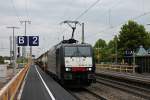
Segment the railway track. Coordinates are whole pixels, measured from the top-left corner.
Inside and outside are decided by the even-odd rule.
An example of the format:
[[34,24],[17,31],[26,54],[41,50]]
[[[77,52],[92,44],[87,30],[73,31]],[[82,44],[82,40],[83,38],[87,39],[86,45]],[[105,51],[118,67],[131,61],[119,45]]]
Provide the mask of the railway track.
[[82,89],[67,90],[78,100],[108,100],[103,97],[90,90],[86,88],[81,88]]
[[116,88],[123,91],[130,93],[143,98],[146,99],[150,100],[150,89],[149,89],[145,87],[139,86],[135,83],[135,84],[132,83],[131,85],[130,82],[125,81],[121,80],[123,81],[118,80],[108,77],[104,77],[100,75],[96,75],[97,83],[103,84],[109,86],[114,87],[112,88]]

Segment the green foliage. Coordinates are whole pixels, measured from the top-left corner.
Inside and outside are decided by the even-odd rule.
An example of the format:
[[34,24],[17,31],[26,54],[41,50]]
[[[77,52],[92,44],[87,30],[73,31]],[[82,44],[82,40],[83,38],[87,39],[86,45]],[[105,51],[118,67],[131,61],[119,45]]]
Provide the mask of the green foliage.
[[111,54],[114,54],[115,52],[116,47],[117,48],[118,37],[116,36],[112,39],[114,40],[110,40],[107,47],[108,47],[109,50]]
[[4,64],[4,59],[1,55],[0,58],[0,64]]
[[117,57],[119,58],[120,62],[123,57],[123,53],[124,55],[125,50],[134,50],[134,51],[138,48],[139,48],[140,45],[143,45],[146,49],[150,47],[150,33],[146,31],[143,25],[140,25],[136,22],[129,20],[127,24],[124,24],[121,28],[121,32],[120,30],[118,38],[116,35],[112,40],[110,40],[107,45],[105,41],[105,40],[100,39],[95,43],[94,48],[95,58],[97,63],[104,62],[115,62],[116,52],[117,50]]
[[117,36],[116,36],[112,39],[114,40],[110,40],[107,47],[108,48],[107,51],[109,55],[108,58],[109,62],[114,62],[116,55],[117,44],[118,40]]
[[96,42],[94,46],[94,49],[95,59],[97,63],[102,62],[108,61],[107,60],[107,55],[108,57],[107,50],[107,45],[105,41],[106,40],[100,39],[97,41]]
[[16,59],[18,60],[15,62],[20,63],[27,63],[29,61],[27,60],[29,59],[20,57]]
[[146,48],[148,48],[150,43],[149,38],[150,40],[149,36],[150,37],[149,33],[147,32],[146,31],[143,25],[140,25],[136,22],[129,20],[127,24],[124,24],[121,28],[121,30],[118,38],[119,38],[118,44],[118,48],[120,52],[120,55],[122,52],[122,55],[124,51],[127,50],[134,50],[134,51],[141,45],[142,45]]
[[103,49],[106,45],[106,44],[105,40],[104,40],[101,39],[97,40],[94,46],[94,49],[95,59],[98,64],[99,60],[100,59],[102,58],[102,54],[101,53]]
[[106,40],[100,39],[97,41],[96,42],[94,48],[97,48],[102,49],[106,47],[107,45],[105,41]]

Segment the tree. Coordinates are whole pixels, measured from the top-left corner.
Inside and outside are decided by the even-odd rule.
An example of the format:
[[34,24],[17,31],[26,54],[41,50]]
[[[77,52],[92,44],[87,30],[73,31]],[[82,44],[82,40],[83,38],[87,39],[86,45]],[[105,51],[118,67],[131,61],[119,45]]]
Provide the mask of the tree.
[[121,28],[121,29],[118,39],[119,37],[118,44],[118,48],[120,52],[120,54],[122,54],[126,51],[124,50],[130,50],[134,51],[141,45],[142,45],[146,48],[148,48],[150,45],[149,45],[150,43],[149,38],[150,40],[150,36],[148,32],[147,33],[143,25],[140,25],[136,22],[129,20],[127,24],[124,24]]
[[100,39],[98,40],[97,40],[94,46],[94,48],[100,48],[101,49],[106,47],[107,45],[105,41],[106,40]]
[[107,45],[105,41],[106,40],[100,39],[98,40],[97,40],[94,46],[94,51],[96,62],[100,63],[98,62],[102,61],[100,62],[105,61],[106,55],[106,49]]
[[109,61],[114,62],[115,62],[115,60],[118,55],[117,53],[118,49],[117,47],[118,43],[118,37],[116,36],[112,39],[114,40],[110,40],[107,47],[107,53],[109,54],[108,59]]
[[0,64],[4,64],[4,59],[1,55],[0,58]]

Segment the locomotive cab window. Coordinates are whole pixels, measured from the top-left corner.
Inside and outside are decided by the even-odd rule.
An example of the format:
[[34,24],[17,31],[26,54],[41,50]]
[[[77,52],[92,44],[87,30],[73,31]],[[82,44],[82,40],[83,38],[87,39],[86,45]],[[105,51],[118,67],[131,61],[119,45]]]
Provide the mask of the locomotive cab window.
[[65,56],[74,57],[88,57],[92,56],[91,51],[91,47],[85,46],[87,47],[82,46],[84,47],[81,46],[79,47],[75,46],[77,47],[65,47]]

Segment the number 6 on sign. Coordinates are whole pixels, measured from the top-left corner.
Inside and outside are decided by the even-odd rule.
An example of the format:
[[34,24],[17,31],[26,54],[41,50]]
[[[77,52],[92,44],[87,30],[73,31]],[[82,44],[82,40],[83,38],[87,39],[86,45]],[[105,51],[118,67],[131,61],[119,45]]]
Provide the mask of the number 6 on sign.
[[29,36],[29,46],[39,46],[39,37],[37,36]]

